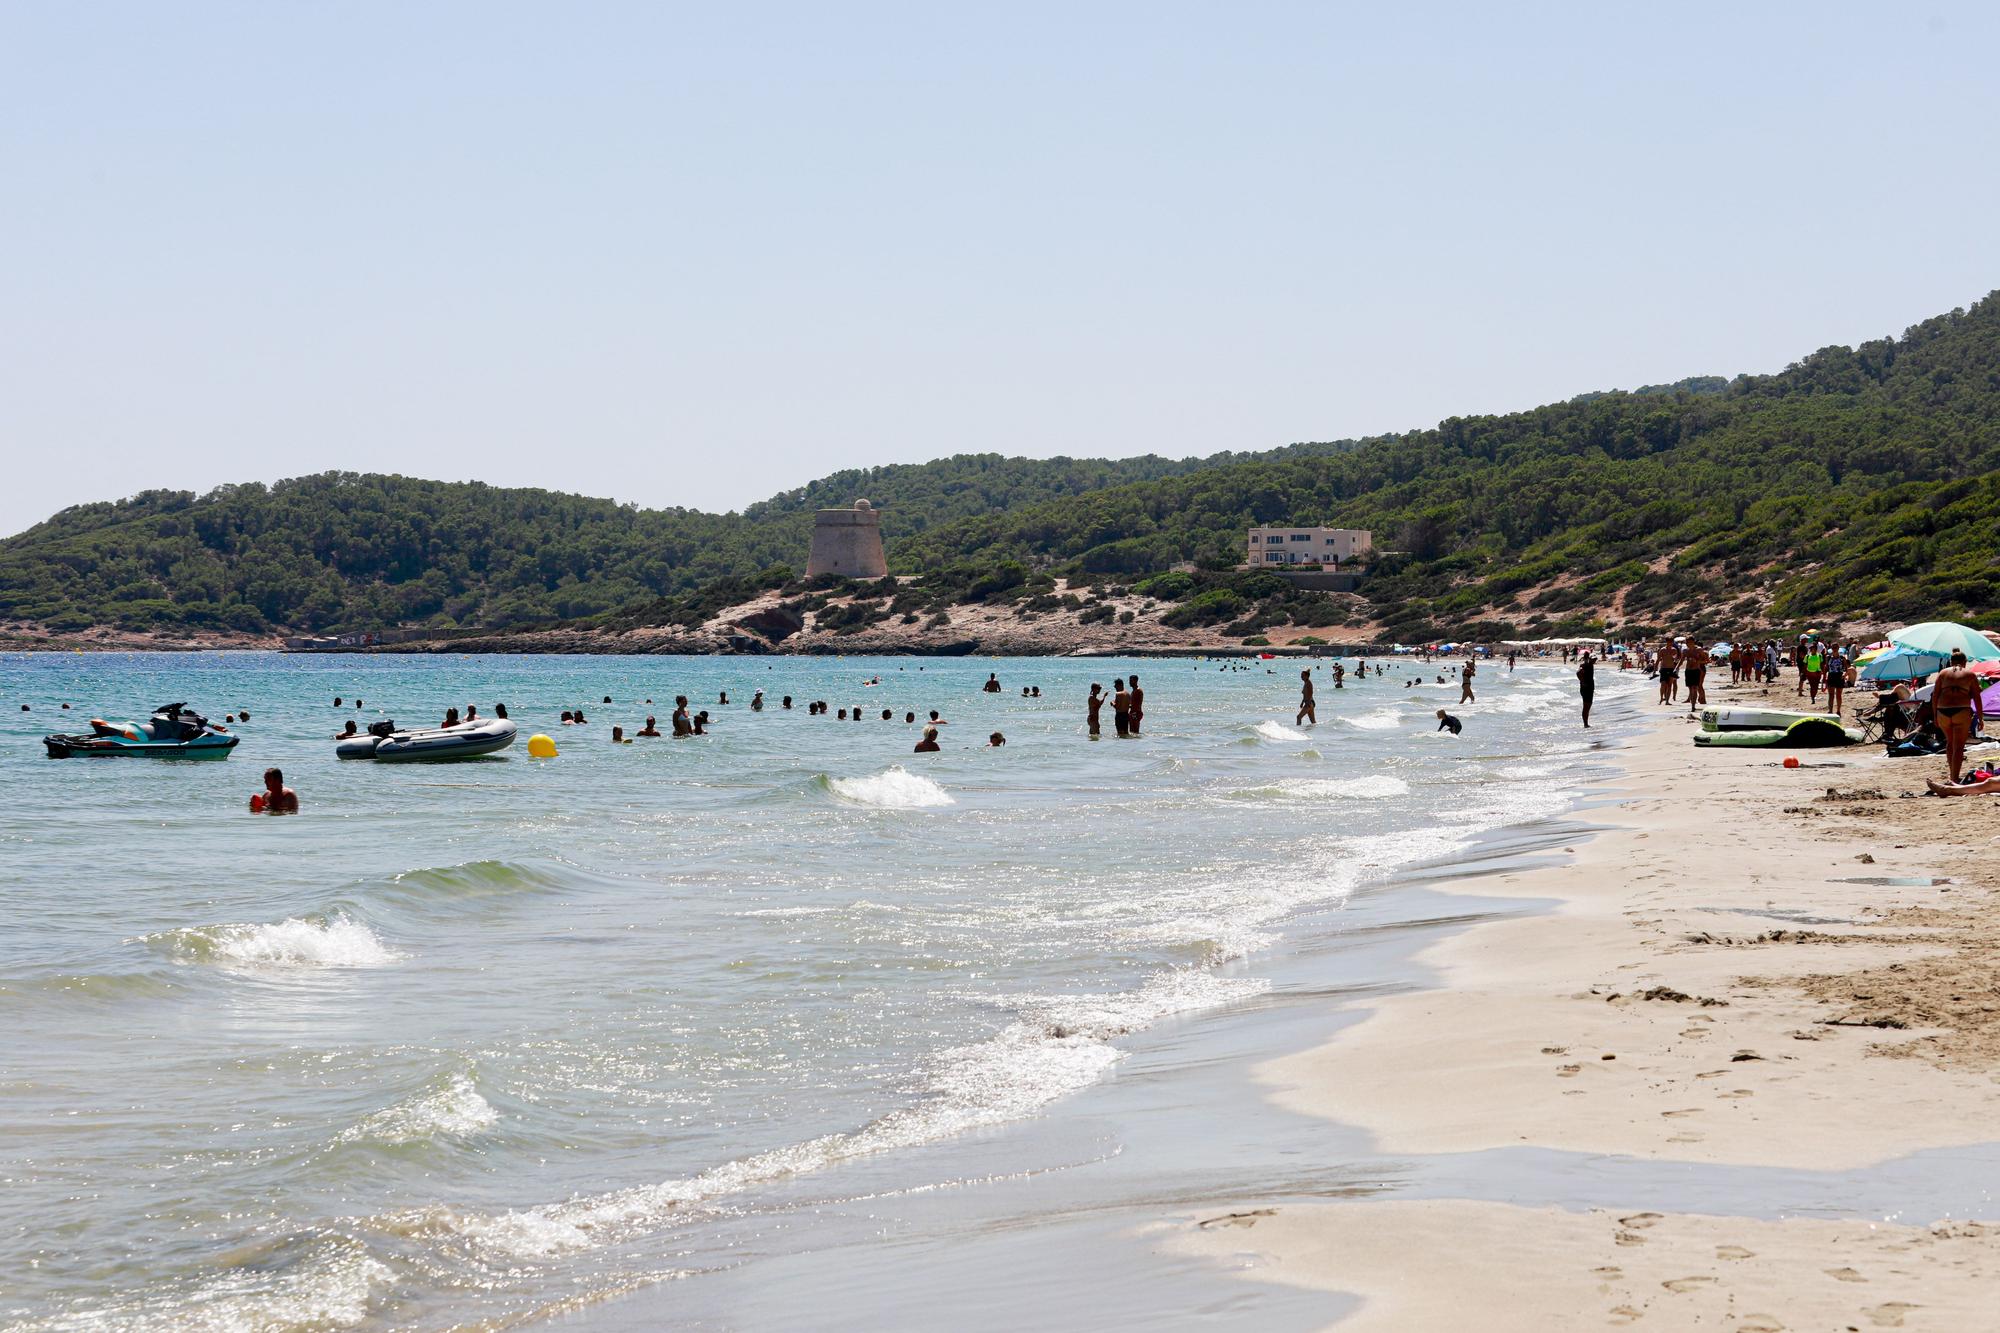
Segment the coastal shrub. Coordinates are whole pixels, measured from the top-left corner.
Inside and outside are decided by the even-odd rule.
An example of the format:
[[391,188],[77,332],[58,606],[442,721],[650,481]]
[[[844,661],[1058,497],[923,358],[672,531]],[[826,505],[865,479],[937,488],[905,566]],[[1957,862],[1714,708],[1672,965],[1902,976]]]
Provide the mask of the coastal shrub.
[[1135,612],[1127,610],[1120,613],[1117,620],[1121,624],[1132,624],[1137,618]]
[[1269,638],[1262,635],[1253,635],[1243,639],[1244,646],[1261,647],[1269,646],[1271,642]]
[[1116,608],[1108,602],[1099,602],[1084,609],[1078,616],[1078,624],[1083,625],[1111,622],[1117,614]]
[[1133,591],[1139,596],[1167,602],[1178,601],[1192,592],[1196,585],[1194,576],[1180,571],[1172,571],[1151,576],[1132,585]]
[[1249,605],[1246,599],[1235,591],[1225,588],[1213,588],[1196,595],[1170,609],[1162,618],[1162,623],[1175,628],[1217,624],[1239,617]]

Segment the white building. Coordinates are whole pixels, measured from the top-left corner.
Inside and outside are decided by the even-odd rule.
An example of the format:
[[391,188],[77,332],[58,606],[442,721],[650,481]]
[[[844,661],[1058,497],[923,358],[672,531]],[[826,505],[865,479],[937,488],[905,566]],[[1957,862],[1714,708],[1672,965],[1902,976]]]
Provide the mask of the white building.
[[1314,564],[1329,567],[1358,558],[1372,551],[1372,536],[1369,531],[1313,527],[1254,527],[1249,530],[1247,565],[1252,568],[1285,565]]

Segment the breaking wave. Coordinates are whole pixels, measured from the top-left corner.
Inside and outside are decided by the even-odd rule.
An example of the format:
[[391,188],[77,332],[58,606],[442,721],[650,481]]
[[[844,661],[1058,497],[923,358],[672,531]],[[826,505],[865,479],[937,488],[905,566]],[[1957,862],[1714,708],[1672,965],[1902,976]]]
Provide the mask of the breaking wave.
[[820,776],[827,790],[837,798],[859,805],[888,809],[935,808],[955,804],[954,798],[938,783],[924,775],[911,773],[897,764],[880,773],[864,777],[846,778]]

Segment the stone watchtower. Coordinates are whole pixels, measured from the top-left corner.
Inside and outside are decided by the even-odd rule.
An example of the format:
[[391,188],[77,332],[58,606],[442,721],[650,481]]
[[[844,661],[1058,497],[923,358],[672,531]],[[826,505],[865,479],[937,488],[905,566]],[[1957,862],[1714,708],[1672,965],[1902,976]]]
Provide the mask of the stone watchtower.
[[816,512],[807,571],[808,578],[833,574],[855,579],[879,579],[887,574],[886,561],[880,533],[880,516],[867,499],[858,499],[851,509],[825,509]]

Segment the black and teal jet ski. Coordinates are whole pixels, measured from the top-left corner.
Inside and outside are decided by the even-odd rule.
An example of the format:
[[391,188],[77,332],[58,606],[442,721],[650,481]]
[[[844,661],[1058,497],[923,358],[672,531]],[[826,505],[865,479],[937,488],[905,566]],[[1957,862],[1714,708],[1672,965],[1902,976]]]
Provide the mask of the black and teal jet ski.
[[147,723],[108,723],[99,719],[91,719],[91,734],[47,735],[44,741],[50,758],[113,755],[174,758],[226,758],[240,739],[189,709],[181,702],[156,709]]

